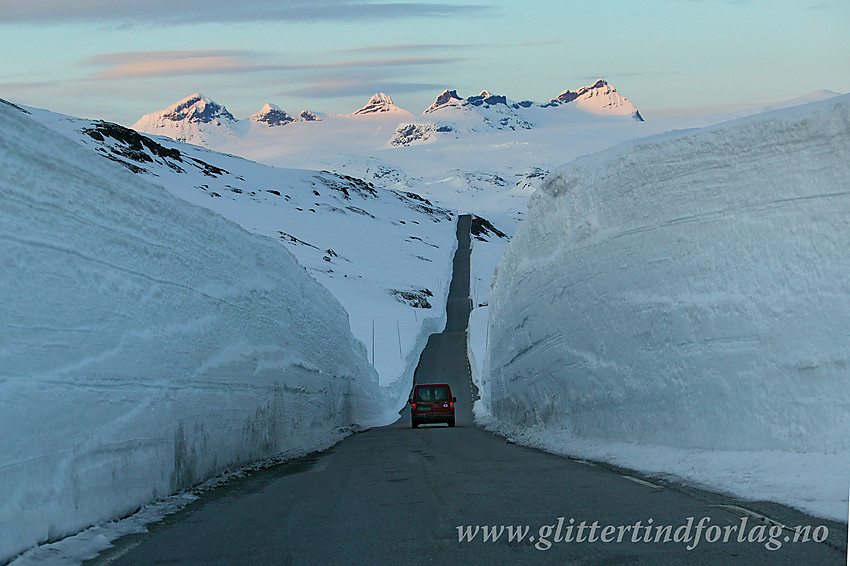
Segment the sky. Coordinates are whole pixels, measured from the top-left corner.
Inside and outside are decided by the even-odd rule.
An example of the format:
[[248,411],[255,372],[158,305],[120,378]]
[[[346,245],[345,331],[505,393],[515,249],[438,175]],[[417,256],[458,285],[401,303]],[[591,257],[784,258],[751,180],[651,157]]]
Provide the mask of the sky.
[[140,117],[199,91],[224,106],[238,118],[245,118],[270,101],[287,111],[351,112],[364,105],[373,92],[386,92],[398,105],[414,113],[421,113],[444,88],[456,89],[462,97],[486,90],[517,100],[545,101],[604,77],[641,110],[771,104],[822,89],[850,93],[850,3],[846,0],[460,0],[240,0],[0,0],[0,50],[6,54],[0,70],[0,98],[68,114],[131,125]]

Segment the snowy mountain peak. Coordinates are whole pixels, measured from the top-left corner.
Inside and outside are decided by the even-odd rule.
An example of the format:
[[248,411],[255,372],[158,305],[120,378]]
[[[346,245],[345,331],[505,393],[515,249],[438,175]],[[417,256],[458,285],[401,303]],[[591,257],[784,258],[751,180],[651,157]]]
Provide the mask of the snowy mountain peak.
[[183,121],[193,123],[209,123],[217,120],[234,121],[236,120],[225,107],[217,103],[211,99],[199,93],[195,93],[170,106],[160,113],[153,114],[160,114],[162,119],[177,122]]
[[584,95],[593,96],[600,93],[607,94],[612,92],[616,92],[616,89],[609,83],[603,79],[598,79],[593,85],[581,87],[574,91],[568,89],[559,94],[556,100],[564,103],[568,103],[573,101]]
[[165,135],[179,141],[209,145],[214,138],[227,137],[232,137],[236,135],[234,129],[238,122],[226,108],[200,93],[195,93],[161,110],[150,113],[141,117],[132,127],[135,131],[159,135]]
[[315,113],[308,110],[302,110],[299,114],[299,118],[303,121],[321,121],[321,118]]
[[611,115],[632,115],[637,121],[644,121],[633,103],[618,93],[613,85],[602,79],[598,79],[593,85],[585,86],[574,91],[567,89],[545,106],[554,106],[576,102],[577,106],[583,110],[596,114]]
[[427,114],[443,107],[450,106],[459,107],[463,101],[463,99],[459,97],[456,90],[452,90],[446,89],[438,96],[433,104],[422,113]]
[[355,115],[361,115],[388,112],[396,112],[403,111],[401,108],[395,105],[390,97],[384,93],[380,92],[373,95],[366,105],[353,113]]
[[266,103],[260,111],[249,118],[252,122],[265,124],[271,127],[284,125],[294,121],[294,118],[274,104]]

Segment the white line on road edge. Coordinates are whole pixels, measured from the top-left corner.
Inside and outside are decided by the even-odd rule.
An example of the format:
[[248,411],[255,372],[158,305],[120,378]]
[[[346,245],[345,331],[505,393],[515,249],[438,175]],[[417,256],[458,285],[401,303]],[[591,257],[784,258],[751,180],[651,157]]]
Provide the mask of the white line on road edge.
[[709,507],[718,508],[722,508],[735,511],[741,513],[743,513],[761,522],[773,526],[779,526],[786,530],[793,532],[793,529],[771,518],[756,512],[736,505],[726,504],[720,504],[716,505],[709,505]]
[[644,480],[627,475],[622,475],[622,477],[629,480],[642,485],[658,489],[663,489],[663,486],[658,485]]
[[138,540],[127,545],[121,549],[110,555],[103,560],[96,563],[100,566],[107,566],[113,563],[127,554],[141,544],[142,540]]
[[572,460],[577,463],[578,463],[589,466],[596,467],[598,466],[596,464],[585,460],[577,459],[573,458]]

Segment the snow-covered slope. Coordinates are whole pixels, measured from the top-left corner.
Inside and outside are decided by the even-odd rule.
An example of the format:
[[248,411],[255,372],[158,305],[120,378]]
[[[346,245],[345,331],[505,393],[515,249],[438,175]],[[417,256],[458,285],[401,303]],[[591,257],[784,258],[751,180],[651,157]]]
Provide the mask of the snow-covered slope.
[[[237,465],[286,451],[323,449],[353,428],[384,423],[391,417],[363,345],[350,334],[346,312],[328,291],[311,278],[281,243],[250,233],[218,215],[175,198],[156,184],[37,123],[24,109],[0,103],[0,339],[0,563],[28,547],[134,511],[143,504]],[[142,146],[139,154],[204,174],[216,173],[187,157]]]
[[[482,406],[500,425],[548,446],[651,470],[678,474],[743,495],[787,502],[829,518],[846,520],[850,456],[850,254],[850,97],[844,97],[754,117],[697,131],[659,136],[577,160],[553,174],[531,201],[526,217],[498,267],[491,296],[488,365],[481,380]],[[695,468],[688,462],[688,450],[708,454]],[[652,461],[660,446],[665,457]],[[735,469],[722,468],[733,460]]]
[[[419,355],[430,333],[438,331],[445,318],[445,299],[450,278],[451,256],[456,241],[451,212],[407,188],[382,188],[354,177],[322,171],[276,168],[162,138],[151,139],[115,124],[78,119],[30,108],[33,117],[91,150],[121,164],[182,199],[206,207],[252,231],[272,238],[291,250],[301,264],[341,302],[348,313],[353,334],[367,346],[383,386],[395,388],[395,402],[403,404]],[[282,127],[293,128],[304,125],[296,122]],[[280,129],[263,125],[264,130]]]

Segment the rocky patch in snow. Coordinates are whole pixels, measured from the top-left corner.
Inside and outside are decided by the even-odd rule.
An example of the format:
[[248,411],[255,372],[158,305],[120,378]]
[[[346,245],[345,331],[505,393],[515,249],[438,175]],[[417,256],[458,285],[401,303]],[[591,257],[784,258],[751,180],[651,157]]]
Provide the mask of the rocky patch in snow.
[[390,289],[389,293],[398,300],[411,306],[418,309],[428,309],[433,308],[427,298],[433,297],[433,293],[427,289],[418,289],[404,290]]
[[507,235],[495,227],[491,222],[486,219],[473,214],[471,224],[471,233],[473,237],[480,241],[488,241],[491,235],[498,238],[507,239]]

